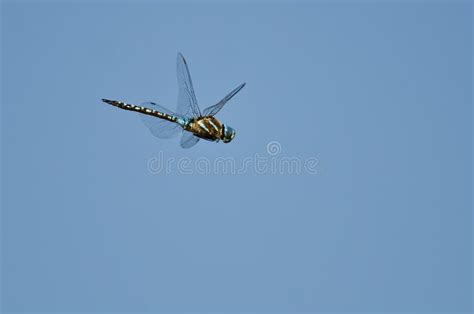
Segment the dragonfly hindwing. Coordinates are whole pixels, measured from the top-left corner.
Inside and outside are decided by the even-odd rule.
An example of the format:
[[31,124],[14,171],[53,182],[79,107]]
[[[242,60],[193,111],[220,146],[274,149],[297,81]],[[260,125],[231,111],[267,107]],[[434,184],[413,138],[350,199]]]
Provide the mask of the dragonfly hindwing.
[[[181,124],[162,119],[156,118],[156,117],[144,114],[139,114],[140,118],[154,136],[164,139],[177,137],[182,129]],[[142,106],[148,108],[159,111],[165,114],[172,116],[176,116],[178,121],[181,117],[177,117],[175,113],[164,107],[152,102],[142,103]]]
[[189,148],[193,146],[198,143],[199,139],[200,141],[199,137],[197,137],[192,133],[187,131],[183,131],[183,133],[180,144],[182,148]]

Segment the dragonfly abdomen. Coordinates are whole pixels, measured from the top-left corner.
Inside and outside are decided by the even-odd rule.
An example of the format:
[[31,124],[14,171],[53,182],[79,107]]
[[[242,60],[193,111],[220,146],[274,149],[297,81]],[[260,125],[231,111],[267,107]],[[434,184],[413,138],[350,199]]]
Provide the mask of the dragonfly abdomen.
[[126,110],[133,111],[148,115],[153,116],[170,121],[171,122],[178,122],[178,117],[174,116],[155,110],[141,106],[133,105],[134,104],[129,104],[119,101],[104,99],[102,99],[102,101],[113,106]]

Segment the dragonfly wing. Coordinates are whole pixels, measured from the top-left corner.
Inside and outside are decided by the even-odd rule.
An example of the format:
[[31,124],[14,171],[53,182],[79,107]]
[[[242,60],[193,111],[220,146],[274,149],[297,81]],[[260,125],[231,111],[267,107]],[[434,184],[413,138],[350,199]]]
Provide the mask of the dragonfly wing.
[[179,92],[178,95],[178,100],[177,113],[184,117],[192,118],[201,116],[201,114],[194,91],[192,82],[189,70],[186,61],[181,53],[178,53],[177,58],[177,75]]
[[[142,121],[153,135],[159,138],[166,139],[175,137],[179,135],[182,128],[179,124],[162,119],[152,116],[144,114],[139,113],[140,118]],[[176,116],[172,111],[162,106],[152,102],[148,102],[140,105],[147,108],[165,113],[169,115]]]
[[189,148],[197,144],[200,139],[200,138],[195,136],[193,133],[186,131],[184,131],[182,136],[180,144],[182,148]]
[[203,116],[213,116],[217,114],[228,101],[244,87],[246,83],[243,83],[237,87],[233,90],[220,101],[216,104],[207,108],[203,111]]

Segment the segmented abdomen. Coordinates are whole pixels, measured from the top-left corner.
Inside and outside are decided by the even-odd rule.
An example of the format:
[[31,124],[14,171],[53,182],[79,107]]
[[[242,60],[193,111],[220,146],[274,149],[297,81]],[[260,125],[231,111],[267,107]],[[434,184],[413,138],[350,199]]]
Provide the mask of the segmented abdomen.
[[131,104],[129,104],[119,101],[104,99],[102,99],[102,101],[113,106],[126,110],[138,112],[144,114],[153,116],[170,121],[171,122],[177,122],[177,117],[148,108]]

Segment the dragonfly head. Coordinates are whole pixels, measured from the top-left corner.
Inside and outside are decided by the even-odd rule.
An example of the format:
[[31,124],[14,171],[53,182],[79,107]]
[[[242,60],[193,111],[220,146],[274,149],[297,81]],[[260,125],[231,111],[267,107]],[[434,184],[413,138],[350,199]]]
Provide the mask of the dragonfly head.
[[223,129],[221,138],[224,143],[229,143],[234,138],[236,133],[234,129],[229,126],[225,124],[223,124]]

